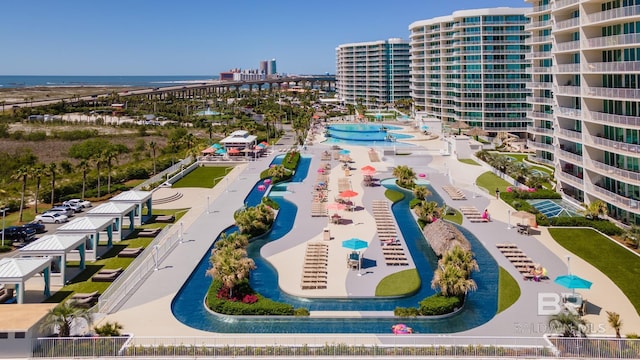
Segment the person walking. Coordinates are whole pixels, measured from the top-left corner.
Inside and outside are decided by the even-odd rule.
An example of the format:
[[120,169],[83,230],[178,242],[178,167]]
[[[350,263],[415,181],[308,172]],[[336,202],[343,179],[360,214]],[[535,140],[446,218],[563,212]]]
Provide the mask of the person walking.
[[495,192],[496,198],[497,199],[499,199],[500,193],[499,188],[496,188]]

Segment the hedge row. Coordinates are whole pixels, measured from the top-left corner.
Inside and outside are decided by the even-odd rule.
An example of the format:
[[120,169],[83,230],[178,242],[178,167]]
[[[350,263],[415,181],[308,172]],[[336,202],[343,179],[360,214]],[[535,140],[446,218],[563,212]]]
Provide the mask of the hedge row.
[[403,317],[432,316],[449,314],[460,308],[462,304],[462,299],[454,296],[450,297],[444,296],[440,294],[435,294],[420,301],[418,308],[411,308],[413,307],[405,308],[397,307],[394,311],[395,316]]
[[[244,303],[240,301],[230,301],[216,297],[222,286],[222,282],[218,279],[214,279],[208,291],[206,301],[208,308],[215,312],[228,315],[294,315],[295,310],[292,305],[283,303],[275,302],[258,294],[253,294],[259,299],[253,303]],[[297,313],[301,313],[299,310]]]
[[581,217],[555,217],[550,219],[549,220],[549,225],[562,227],[563,226],[567,227],[570,226],[591,227],[607,235],[611,236],[622,235],[624,232],[624,230],[612,223],[607,220],[603,220],[599,219],[598,220]]

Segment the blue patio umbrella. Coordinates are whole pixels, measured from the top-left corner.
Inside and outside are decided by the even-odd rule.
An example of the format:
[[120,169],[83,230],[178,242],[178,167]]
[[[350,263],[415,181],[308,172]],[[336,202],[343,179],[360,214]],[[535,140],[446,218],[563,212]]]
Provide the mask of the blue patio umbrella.
[[216,143],[211,146],[212,147],[216,149],[218,149],[222,148],[222,145],[218,144],[220,143]]
[[344,149],[338,152],[340,153],[338,154],[342,155],[346,155],[350,154],[350,150]]
[[219,149],[215,151],[217,152],[214,153],[219,154],[225,154],[227,153],[226,149],[222,148]]
[[571,274],[567,275],[558,276],[554,281],[554,282],[569,289],[575,290],[576,289],[589,289],[593,283],[576,275]]
[[345,248],[355,251],[359,251],[367,248],[369,244],[365,241],[357,238],[352,238],[348,240],[344,240],[342,243],[342,247]]

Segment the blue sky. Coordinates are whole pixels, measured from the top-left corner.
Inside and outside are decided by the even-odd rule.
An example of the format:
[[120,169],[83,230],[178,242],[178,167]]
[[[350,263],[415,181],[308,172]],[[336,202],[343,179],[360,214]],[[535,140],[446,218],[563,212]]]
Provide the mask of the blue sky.
[[260,60],[276,58],[279,72],[298,74],[335,73],[335,49],[339,44],[387,39],[393,37],[408,38],[408,25],[415,21],[449,14],[456,10],[503,6],[516,7],[530,7],[524,0],[273,0],[187,0],[122,0],[100,1],[74,0],[15,0],[2,2],[0,26],[0,75],[212,75],[234,67],[257,68]]

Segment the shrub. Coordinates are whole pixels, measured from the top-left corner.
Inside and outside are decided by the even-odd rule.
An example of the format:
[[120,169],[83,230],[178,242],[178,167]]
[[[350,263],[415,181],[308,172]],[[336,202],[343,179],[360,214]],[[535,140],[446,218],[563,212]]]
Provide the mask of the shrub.
[[410,201],[409,205],[410,209],[412,209],[416,206],[420,204],[423,201],[417,198],[414,198]]
[[400,317],[416,317],[420,315],[419,310],[416,308],[411,307],[407,308],[397,307],[394,310],[394,315]]
[[5,253],[9,252],[13,250],[11,246],[5,245],[0,245],[0,253]]
[[[230,315],[294,315],[294,307],[288,304],[276,302],[257,294],[253,293],[247,282],[237,286],[240,292],[245,293],[244,298],[248,295],[254,296],[257,300],[252,303],[247,303],[240,301],[227,300],[222,297],[218,297],[219,292],[223,289],[222,282],[218,279],[213,279],[207,295],[206,302],[209,309],[218,313]],[[246,292],[252,292],[249,294]]]
[[305,308],[298,308],[294,310],[294,316],[309,316],[310,314],[309,310]]
[[136,167],[131,167],[126,169],[125,173],[125,177],[127,180],[142,179],[147,179],[150,177],[150,173],[148,169],[144,168]]
[[557,217],[549,219],[549,224],[552,226],[574,226],[591,227],[598,230],[603,233],[610,236],[622,235],[624,231],[620,228],[614,224],[606,220],[598,220],[590,219],[582,217]]
[[94,327],[94,330],[98,336],[121,336],[121,334],[120,330],[124,329],[123,328],[122,325],[116,322],[112,323],[111,322],[107,322],[101,326],[97,327],[99,326]]
[[435,294],[422,300],[419,304],[419,311],[421,315],[429,316],[430,315],[441,315],[450,313],[454,311],[461,306],[461,299],[455,296],[451,297],[444,296],[439,294]]
[[282,163],[283,166],[289,170],[295,170],[298,164],[300,157],[300,153],[296,151],[291,151],[286,154],[284,159]]

